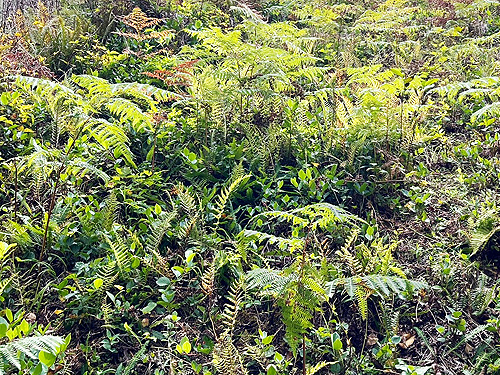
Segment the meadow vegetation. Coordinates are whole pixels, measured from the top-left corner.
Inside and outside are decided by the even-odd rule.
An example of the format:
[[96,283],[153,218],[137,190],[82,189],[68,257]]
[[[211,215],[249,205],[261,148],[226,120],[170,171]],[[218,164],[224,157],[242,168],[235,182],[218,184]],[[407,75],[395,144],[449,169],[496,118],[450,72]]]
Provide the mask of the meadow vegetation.
[[13,14],[0,37],[0,374],[162,375],[185,374],[311,375],[315,374],[500,375],[500,207],[500,2],[493,0],[250,0],[243,2],[228,0],[67,0],[53,13],[42,2]]

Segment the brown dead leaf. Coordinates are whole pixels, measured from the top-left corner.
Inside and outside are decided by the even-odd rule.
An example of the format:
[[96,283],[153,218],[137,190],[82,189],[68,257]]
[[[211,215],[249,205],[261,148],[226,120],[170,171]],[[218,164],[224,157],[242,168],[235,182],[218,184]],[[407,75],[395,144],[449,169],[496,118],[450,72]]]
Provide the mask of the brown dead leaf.
[[371,333],[368,337],[367,340],[367,344],[368,346],[372,346],[376,344],[378,341],[377,335],[375,333]]
[[469,355],[471,355],[474,351],[473,345],[472,347],[469,343],[466,343],[465,348],[465,352]]
[[404,333],[401,338],[401,342],[399,344],[400,347],[404,349],[407,349],[414,343],[415,339],[415,335],[413,335],[409,333]]
[[31,313],[27,314],[26,318],[25,318],[28,323],[33,324],[36,320],[37,318],[35,314],[34,313]]

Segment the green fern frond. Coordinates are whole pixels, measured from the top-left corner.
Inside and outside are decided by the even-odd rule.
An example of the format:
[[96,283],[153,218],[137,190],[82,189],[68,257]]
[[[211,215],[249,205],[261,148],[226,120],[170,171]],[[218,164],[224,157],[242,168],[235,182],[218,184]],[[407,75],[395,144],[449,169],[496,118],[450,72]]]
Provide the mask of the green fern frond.
[[[332,226],[339,223],[346,222],[352,223],[357,222],[365,222],[362,219],[337,206],[327,203],[315,203],[317,204],[308,205],[304,207],[287,212],[281,211],[273,211],[264,213],[267,216],[282,218],[290,222],[294,225],[304,226],[309,224],[311,229],[311,230],[322,229],[328,229]],[[306,218],[302,217],[298,215],[304,215]]]
[[267,241],[271,244],[277,244],[280,249],[289,249],[290,253],[294,253],[297,250],[302,249],[304,245],[304,239],[295,238],[287,239],[289,238],[280,237],[265,233],[257,231],[251,230],[244,230],[241,234],[249,239],[255,239],[260,242]]
[[122,98],[112,98],[107,101],[106,108],[114,115],[123,123],[130,123],[136,132],[141,132],[145,130],[151,131],[155,130],[153,128],[152,119],[150,115],[142,111],[140,107],[136,104],[129,100]]
[[116,195],[113,190],[104,201],[104,206],[101,210],[102,220],[102,225],[106,230],[111,231],[114,224],[119,222],[119,203],[117,199]]
[[244,366],[239,350],[234,345],[231,337],[229,333],[224,333],[218,340],[214,347],[212,354],[212,362],[217,370],[217,373],[224,374],[247,375],[247,371]]
[[[113,285],[113,283],[117,280],[119,275],[119,271],[117,266],[116,261],[111,261],[106,264],[98,269],[97,275],[97,279],[101,279],[103,282],[95,296],[99,299],[103,299],[106,291],[110,290]],[[101,301],[101,305],[102,305],[104,301]]]
[[181,183],[180,183],[175,186],[176,193],[178,197],[180,203],[180,207],[186,214],[191,216],[199,214],[199,205],[197,202],[197,198],[195,194],[190,191]]
[[412,295],[417,290],[424,289],[428,287],[427,283],[394,276],[390,276],[374,274],[372,275],[361,276],[341,277],[327,283],[327,292],[328,296],[332,297],[337,287],[341,285],[350,297],[358,299],[358,305],[363,318],[365,320],[367,315],[366,304],[366,299],[372,294],[385,298],[395,295],[401,295],[406,293]]
[[314,313],[318,310],[321,303],[327,299],[326,293],[323,287],[317,271],[306,262],[299,259],[286,272],[280,273],[278,271],[266,269],[256,269],[248,272],[246,276],[247,286],[247,290],[259,290],[260,295],[266,295],[277,298],[282,311],[282,318],[286,328],[286,339],[294,355],[296,355],[299,344],[303,338],[303,336],[312,326],[312,320]]
[[259,290],[259,292],[265,295],[278,296],[283,295],[287,289],[288,285],[297,278],[297,275],[292,274],[287,276],[283,276],[277,271],[258,268],[248,272],[246,277],[247,287],[248,290]]
[[114,241],[106,237],[106,241],[110,247],[111,250],[114,256],[114,258],[119,270],[122,272],[124,272],[130,269],[131,261],[130,251],[127,246],[123,239],[119,236],[116,237],[118,238]]
[[176,213],[162,213],[159,219],[152,223],[151,227],[151,231],[146,241],[145,250],[146,254],[150,254],[159,252],[159,247],[164,236],[168,229],[171,228],[171,224],[172,220],[176,217]]
[[478,316],[482,314],[488,307],[494,299],[496,294],[496,285],[489,287],[487,285],[487,277],[485,274],[481,274],[478,279],[478,283],[476,287],[470,291],[470,296],[469,301],[471,310],[474,315]]
[[328,283],[329,287],[328,291],[328,295],[331,296],[334,294],[334,290],[338,285],[343,285],[350,296],[353,297],[358,286],[362,286],[383,297],[388,297],[394,294],[399,295],[405,293],[411,294],[416,290],[424,289],[428,287],[427,283],[419,281],[393,276],[380,275],[374,274],[375,275],[356,276],[345,278],[339,278]]
[[352,275],[359,275],[363,273],[363,265],[357,257],[351,253],[350,249],[357,239],[359,234],[359,228],[353,228],[350,233],[343,247],[338,251],[336,253],[342,263],[347,263],[349,270]]
[[41,335],[43,336],[26,337],[12,341],[6,344],[0,345],[0,362],[2,365],[0,368],[0,374],[3,374],[7,366],[16,367],[20,372],[21,366],[19,359],[19,353],[21,353],[32,359],[37,359],[39,351],[44,351],[56,354],[58,347],[64,344],[64,340],[61,337],[48,335]]
[[224,329],[231,337],[233,331],[236,324],[236,320],[238,312],[243,301],[244,278],[240,278],[235,280],[231,286],[227,297],[228,301],[224,307],[224,311],[222,315],[222,323],[225,328]]
[[470,236],[470,240],[471,256],[476,254],[480,252],[487,247],[491,239],[500,231],[499,218],[496,210],[489,210],[484,213],[478,218],[477,217],[476,223],[471,223],[472,229],[472,233]]
[[134,354],[134,355],[129,361],[125,367],[119,367],[116,372],[115,375],[129,375],[134,373],[135,368],[140,361],[142,361],[145,355],[147,348],[147,344],[149,343],[145,342],[141,347],[138,352]]
[[240,176],[232,181],[230,185],[222,188],[217,197],[215,205],[215,212],[216,226],[218,226],[230,197],[247,179],[251,177],[251,175],[247,174],[246,175]]

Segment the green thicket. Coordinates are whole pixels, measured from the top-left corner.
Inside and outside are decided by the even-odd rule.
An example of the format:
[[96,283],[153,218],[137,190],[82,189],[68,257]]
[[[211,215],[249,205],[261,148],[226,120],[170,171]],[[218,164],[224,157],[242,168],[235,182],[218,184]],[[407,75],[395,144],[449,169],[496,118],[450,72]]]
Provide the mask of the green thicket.
[[499,212],[500,146],[500,2],[485,0],[389,0],[385,1],[267,0],[240,2],[211,0],[157,1],[67,1],[57,13],[50,13],[41,2],[10,20],[15,30],[0,36],[0,374],[306,374],[454,374],[483,375],[500,373]]

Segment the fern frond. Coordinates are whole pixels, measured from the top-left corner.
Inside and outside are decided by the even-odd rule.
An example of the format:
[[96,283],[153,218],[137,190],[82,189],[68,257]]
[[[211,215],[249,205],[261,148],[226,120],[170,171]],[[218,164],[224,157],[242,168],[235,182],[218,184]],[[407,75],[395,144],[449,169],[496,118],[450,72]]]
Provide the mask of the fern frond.
[[343,247],[338,251],[336,253],[342,263],[346,263],[352,275],[359,275],[363,273],[363,266],[360,261],[356,256],[351,253],[350,249],[357,239],[359,234],[359,228],[353,228],[350,233]]
[[243,183],[252,176],[248,174],[246,175],[240,176],[232,181],[230,185],[222,188],[217,198],[215,205],[215,212],[216,226],[218,226],[230,197],[240,186]]
[[297,279],[297,275],[292,274],[287,276],[283,276],[277,271],[259,268],[248,272],[246,277],[247,287],[248,290],[259,290],[260,293],[265,295],[278,296],[283,295],[287,289],[288,285],[293,281]]
[[228,333],[223,333],[214,347],[212,354],[212,361],[219,374],[224,374],[247,375],[247,371],[244,366],[240,353],[233,343],[231,337]]
[[106,241],[110,247],[117,265],[120,271],[124,272],[130,269],[131,261],[130,252],[126,244],[123,239],[118,236],[117,235],[117,239],[113,241],[106,237]]
[[151,227],[151,231],[146,241],[145,252],[147,254],[159,252],[159,247],[164,236],[168,229],[171,228],[171,224],[172,220],[176,217],[176,214],[172,212],[173,213],[162,213],[162,216],[156,221],[152,223]]
[[415,290],[424,289],[428,287],[427,283],[419,281],[402,278],[395,276],[389,276],[375,274],[374,275],[343,277],[339,278],[327,283],[327,294],[331,297],[335,293],[335,289],[339,286],[343,286],[344,289],[348,294],[352,298],[356,297],[358,301],[358,306],[364,320],[367,316],[367,306],[366,301],[370,295],[375,294],[381,297],[386,298],[393,295],[401,295],[406,293],[412,295]]
[[358,286],[362,286],[383,297],[388,297],[394,294],[399,295],[405,293],[411,294],[416,290],[424,289],[428,287],[427,283],[394,276],[375,275],[358,276],[354,276],[346,278],[339,278],[326,284],[329,286],[328,295],[332,296],[336,286],[343,285],[350,296],[353,297]]
[[238,312],[243,301],[244,279],[240,277],[240,279],[235,280],[231,286],[227,297],[228,301],[225,305],[223,314],[222,315],[222,323],[225,328],[224,330],[231,336],[233,331],[236,324],[236,320]]
[[134,354],[134,355],[123,369],[119,368],[119,371],[118,368],[115,374],[116,375],[129,375],[134,373],[135,368],[139,362],[143,359],[147,349],[147,342],[141,346],[141,347],[138,352]]
[[113,190],[104,201],[104,206],[101,210],[102,220],[102,225],[106,230],[111,231],[114,224],[119,222],[119,203],[117,199],[116,195]]
[[19,353],[21,353],[32,359],[37,359],[39,351],[44,351],[56,354],[57,352],[57,348],[65,342],[61,337],[48,335],[41,335],[43,336],[26,337],[12,341],[6,344],[0,346],[0,362],[4,365],[13,366],[20,370],[21,370],[21,365],[19,359]]
[[78,175],[82,177],[88,172],[89,172],[102,179],[106,184],[109,180],[109,176],[104,172],[87,161],[80,159],[73,159],[68,162],[67,169],[67,174],[71,173],[74,175]]
[[271,244],[277,244],[280,249],[289,249],[291,254],[297,250],[302,249],[304,245],[304,239],[295,238],[287,239],[289,238],[280,237],[265,233],[257,231],[251,230],[243,230],[242,235],[249,239],[256,239],[260,242],[267,241]]
[[96,298],[100,300],[100,305],[104,304],[104,300],[105,292],[111,289],[114,283],[117,279],[119,275],[119,271],[117,270],[117,266],[116,261],[109,261],[106,265],[102,266],[98,269],[97,275],[96,275],[98,279],[102,279],[103,283],[96,294]]
[[113,115],[117,116],[122,123],[130,123],[136,132],[141,132],[145,129],[153,132],[152,116],[142,111],[140,107],[136,104],[129,100],[122,98],[114,98],[107,101],[106,107]]

